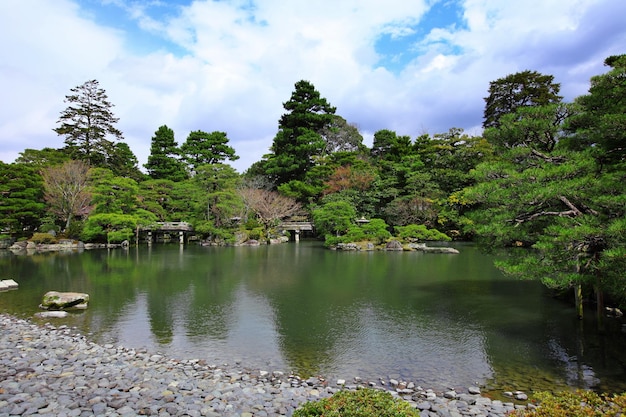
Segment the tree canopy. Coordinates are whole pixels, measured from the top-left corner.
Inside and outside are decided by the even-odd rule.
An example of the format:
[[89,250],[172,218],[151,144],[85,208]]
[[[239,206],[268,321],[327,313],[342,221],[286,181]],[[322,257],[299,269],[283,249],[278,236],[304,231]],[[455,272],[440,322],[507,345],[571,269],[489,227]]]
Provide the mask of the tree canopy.
[[228,145],[229,140],[226,133],[217,131],[210,133],[198,130],[190,133],[180,149],[183,158],[194,172],[202,165],[222,163],[226,160],[234,161],[240,158],[235,153],[235,149]]
[[514,113],[519,107],[538,106],[559,103],[563,97],[558,95],[560,90],[560,84],[554,82],[554,77],[551,75],[545,75],[535,71],[526,70],[521,72],[511,74],[497,80],[490,82],[488,97],[484,98],[485,102],[483,128],[499,127],[500,118],[504,115]]
[[147,162],[144,166],[147,170],[151,179],[165,179],[175,181],[181,181],[188,177],[184,164],[180,159],[180,150],[174,136],[174,131],[166,125],[162,125],[157,130],[151,140],[151,147]]

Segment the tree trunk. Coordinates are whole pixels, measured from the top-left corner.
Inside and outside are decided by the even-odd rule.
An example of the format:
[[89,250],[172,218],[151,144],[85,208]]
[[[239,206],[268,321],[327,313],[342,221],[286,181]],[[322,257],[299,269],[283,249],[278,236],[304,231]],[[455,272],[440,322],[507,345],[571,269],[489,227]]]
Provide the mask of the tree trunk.
[[66,223],[65,226],[65,232],[68,232],[69,230],[70,225],[71,221],[72,215],[70,212],[67,217]]
[[575,284],[574,288],[575,296],[575,301],[577,316],[579,320],[583,320],[583,312],[582,291],[582,285],[580,284]]

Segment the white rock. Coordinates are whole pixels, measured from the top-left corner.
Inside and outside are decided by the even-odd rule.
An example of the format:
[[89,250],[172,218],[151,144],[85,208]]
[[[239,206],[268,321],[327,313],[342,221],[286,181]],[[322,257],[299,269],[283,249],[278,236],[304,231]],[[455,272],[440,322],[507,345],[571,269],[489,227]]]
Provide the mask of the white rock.
[[40,312],[35,314],[36,317],[41,318],[62,318],[67,317],[68,313],[65,311],[46,311],[44,312]]

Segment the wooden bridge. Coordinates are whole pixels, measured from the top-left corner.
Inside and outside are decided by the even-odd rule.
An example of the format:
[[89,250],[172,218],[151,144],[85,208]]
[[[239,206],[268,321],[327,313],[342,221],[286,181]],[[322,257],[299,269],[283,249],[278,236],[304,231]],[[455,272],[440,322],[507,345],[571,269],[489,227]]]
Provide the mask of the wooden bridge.
[[[159,236],[165,241],[171,239],[173,235],[178,235],[179,243],[184,244],[188,235],[194,232],[192,225],[186,222],[156,222],[150,225],[140,228],[139,231],[144,234],[148,244],[152,244],[153,242],[158,240]],[[283,221],[278,227],[279,230],[294,232],[295,241],[298,242],[302,232],[311,232],[315,229],[313,223],[309,221]]]
[[164,238],[173,234],[178,234],[179,241],[181,244],[185,243],[185,236],[188,234],[193,232],[193,228],[191,224],[186,222],[156,222],[148,226],[141,228],[140,231],[146,233],[146,239],[149,244],[153,243],[153,240],[157,238],[159,234]]
[[313,231],[314,227],[313,223],[308,221],[286,221],[281,223],[278,227],[279,230],[290,231],[294,232],[295,241],[298,242],[299,240],[301,231]]

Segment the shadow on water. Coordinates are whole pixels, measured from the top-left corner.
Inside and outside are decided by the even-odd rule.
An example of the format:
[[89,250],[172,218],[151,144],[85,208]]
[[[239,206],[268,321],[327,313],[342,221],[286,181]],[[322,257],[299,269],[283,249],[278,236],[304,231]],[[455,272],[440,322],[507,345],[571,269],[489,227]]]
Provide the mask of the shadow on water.
[[579,323],[571,306],[552,298],[538,282],[509,280],[493,267],[492,258],[480,253],[472,245],[458,245],[461,255],[442,255],[418,253],[350,253],[329,251],[314,242],[273,246],[225,248],[167,245],[75,254],[37,254],[28,256],[0,255],[0,267],[20,283],[20,290],[0,295],[0,310],[24,317],[33,317],[43,293],[49,290],[88,292],[93,300],[88,310],[57,322],[77,327],[99,342],[160,351],[178,357],[199,358],[218,363],[240,362],[248,367],[293,371],[303,376],[320,375],[350,379],[355,375],[367,380],[399,378],[432,388],[461,387],[479,383],[494,393],[506,389],[537,390],[573,387],[593,388],[608,392],[625,391],[626,339],[617,322],[609,322],[605,334],[599,335],[591,318]]

